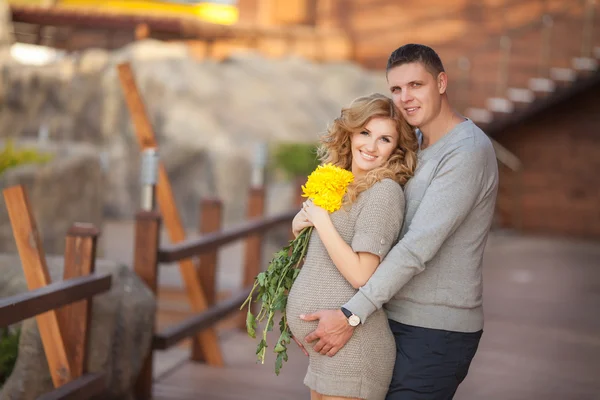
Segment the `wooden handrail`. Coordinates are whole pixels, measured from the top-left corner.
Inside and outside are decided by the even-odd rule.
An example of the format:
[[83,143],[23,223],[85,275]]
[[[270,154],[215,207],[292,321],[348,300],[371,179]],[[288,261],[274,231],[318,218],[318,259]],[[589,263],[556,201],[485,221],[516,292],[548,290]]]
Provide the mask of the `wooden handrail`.
[[518,110],[512,113],[507,117],[500,120],[493,121],[490,125],[486,127],[486,133],[492,137],[496,137],[502,132],[506,132],[526,120],[532,118],[551,107],[566,101],[582,93],[592,87],[600,86],[600,72],[597,72],[587,77],[581,77],[568,87],[557,89],[554,94],[545,98],[539,99],[526,109],[522,110]]
[[38,397],[37,400],[84,400],[89,399],[102,393],[105,388],[105,373],[92,373],[90,374],[84,374],[79,378],[59,387],[52,391],[44,394]]
[[174,244],[161,246],[158,253],[158,262],[175,262],[179,260],[196,256],[224,245],[246,237],[250,234],[264,232],[278,225],[291,222],[291,221],[298,211],[296,210],[291,210],[278,215],[249,221],[242,224],[234,228],[215,233],[207,234],[197,238],[186,240],[182,242]]
[[217,322],[221,320],[231,312],[238,311],[240,307],[249,295],[251,288],[247,287],[230,299],[221,302],[203,312],[191,317],[176,325],[170,327],[159,333],[154,336],[153,345],[153,349],[158,350],[164,350],[169,348],[176,344],[180,341],[194,335],[203,330],[212,326]]
[[106,291],[110,289],[112,277],[110,274],[95,274],[97,275],[84,276],[53,283],[43,287],[30,291],[5,298],[0,299],[0,327],[4,327],[23,320],[43,313],[93,296]]

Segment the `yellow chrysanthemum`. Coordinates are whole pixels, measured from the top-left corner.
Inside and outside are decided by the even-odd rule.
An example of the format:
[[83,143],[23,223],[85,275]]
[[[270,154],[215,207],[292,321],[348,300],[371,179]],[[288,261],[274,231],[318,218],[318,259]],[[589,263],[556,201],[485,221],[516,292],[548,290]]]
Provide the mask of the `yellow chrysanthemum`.
[[312,199],[315,204],[325,209],[330,213],[340,209],[349,184],[353,181],[354,177],[351,172],[331,164],[326,164],[317,167],[309,176],[306,185],[302,186],[303,192],[302,196]]

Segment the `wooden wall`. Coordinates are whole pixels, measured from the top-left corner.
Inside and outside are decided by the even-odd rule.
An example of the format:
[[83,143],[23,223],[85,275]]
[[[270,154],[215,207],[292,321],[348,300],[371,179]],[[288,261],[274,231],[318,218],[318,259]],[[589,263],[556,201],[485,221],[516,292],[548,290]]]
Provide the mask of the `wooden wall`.
[[598,95],[600,84],[596,84],[585,93],[548,109],[527,123],[500,134],[495,138],[523,161],[522,175],[501,169],[498,208],[500,212],[500,225],[509,228],[521,228],[527,232],[554,234],[593,238],[600,238],[600,101]]
[[573,6],[581,0],[395,0],[239,0],[240,22],[244,24],[258,22],[277,26],[295,24],[341,28],[350,36],[354,43],[354,58],[363,65],[375,69],[383,69],[389,53],[402,44],[413,42],[428,44],[438,50],[443,59],[453,59],[489,42],[496,44],[499,33],[508,28],[521,27],[526,24],[539,22],[544,12],[559,12],[566,6]]

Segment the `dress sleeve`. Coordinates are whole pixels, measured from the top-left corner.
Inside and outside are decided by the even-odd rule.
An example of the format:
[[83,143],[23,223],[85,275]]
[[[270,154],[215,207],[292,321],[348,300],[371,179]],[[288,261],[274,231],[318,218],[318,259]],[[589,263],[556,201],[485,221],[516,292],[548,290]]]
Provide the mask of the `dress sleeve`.
[[351,245],[352,249],[356,252],[366,252],[374,254],[383,259],[398,239],[403,221],[405,202],[404,194],[400,185],[389,178],[376,183],[361,195],[363,204],[356,221],[355,230]]

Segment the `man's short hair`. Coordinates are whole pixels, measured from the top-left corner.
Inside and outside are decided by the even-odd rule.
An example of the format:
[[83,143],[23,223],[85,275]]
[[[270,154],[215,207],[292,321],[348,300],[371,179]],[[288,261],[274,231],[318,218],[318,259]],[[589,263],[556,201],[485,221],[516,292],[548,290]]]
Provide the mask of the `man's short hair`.
[[410,63],[418,62],[422,63],[427,70],[436,78],[440,73],[445,71],[441,60],[437,53],[431,48],[425,45],[419,44],[407,44],[398,48],[392,52],[388,59],[386,70],[386,74],[392,69],[398,66]]

